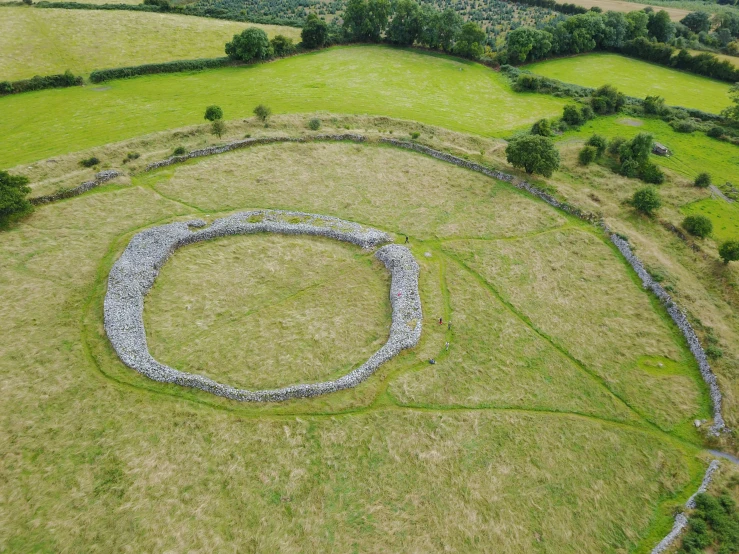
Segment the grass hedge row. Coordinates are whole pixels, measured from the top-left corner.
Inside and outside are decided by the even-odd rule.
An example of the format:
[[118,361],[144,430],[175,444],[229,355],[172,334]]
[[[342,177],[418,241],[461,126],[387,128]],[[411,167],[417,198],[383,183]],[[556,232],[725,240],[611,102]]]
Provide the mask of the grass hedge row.
[[73,75],[69,70],[63,74],[59,74],[44,76],[35,76],[30,79],[15,81],[0,81],[0,96],[38,90],[54,88],[62,88],[83,85],[83,77]]
[[233,61],[226,57],[219,58],[207,58],[191,60],[183,60],[168,62],[99,70],[92,71],[90,75],[90,81],[93,83],[98,83],[110,80],[150,74],[169,73],[188,71],[194,71],[212,68],[216,68],[234,64]]

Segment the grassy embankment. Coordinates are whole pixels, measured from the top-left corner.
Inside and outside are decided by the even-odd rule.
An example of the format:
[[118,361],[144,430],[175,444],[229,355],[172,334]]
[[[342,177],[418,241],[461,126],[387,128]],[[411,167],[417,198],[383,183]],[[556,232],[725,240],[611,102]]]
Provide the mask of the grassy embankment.
[[41,75],[61,73],[68,69],[77,75],[88,75],[92,70],[176,60],[224,56],[224,45],[237,33],[250,26],[261,27],[271,37],[279,33],[292,38],[298,43],[300,39],[300,28],[251,24],[180,15],[142,12],[50,9],[36,9],[21,7],[6,7],[0,13],[0,80],[16,80]]
[[[642,290],[627,267],[595,231],[504,184],[419,155],[386,148],[348,144],[262,146],[135,177],[130,185],[112,184],[78,198],[42,207],[18,227],[0,235],[0,288],[6,340],[0,345],[0,367],[7,387],[0,431],[9,506],[2,514],[3,546],[10,550],[87,550],[93,544],[106,550],[219,549],[227,544],[243,550],[463,550],[532,551],[544,545],[556,552],[647,551],[671,525],[672,506],[691,494],[702,474],[691,419],[709,415],[705,389],[684,345],[659,306]],[[426,319],[421,345],[395,359],[355,390],[276,406],[248,406],[150,381],[121,365],[102,332],[102,299],[110,266],[137,229],[173,219],[199,217],[211,220],[224,211],[250,207],[295,209],[330,214],[408,235],[421,268],[420,284]],[[344,322],[360,351],[387,320],[386,299],[382,297],[382,270],[353,248],[304,238],[243,237],[183,248],[165,267],[145,310],[153,349],[217,377],[272,382],[300,379],[327,360],[337,365],[362,363],[343,351],[324,358],[319,341],[345,342],[325,330],[329,321]],[[356,276],[371,289],[363,301],[349,303],[328,277],[329,273]],[[162,309],[165,302],[211,278],[207,300],[194,294]],[[295,271],[302,264],[313,287],[301,295]],[[303,250],[306,245],[327,262],[323,269]],[[264,364],[270,373],[251,372],[248,364]],[[262,322],[275,336],[251,332]],[[199,358],[187,355],[198,340]],[[453,328],[433,323],[441,315]],[[234,286],[242,293],[224,298]]]
[[539,62],[525,66],[529,71],[565,82],[592,87],[611,84],[627,95],[643,98],[649,95],[662,96],[668,105],[682,106],[717,113],[731,104],[729,93],[730,84],[615,54],[605,53],[591,53],[584,55]]

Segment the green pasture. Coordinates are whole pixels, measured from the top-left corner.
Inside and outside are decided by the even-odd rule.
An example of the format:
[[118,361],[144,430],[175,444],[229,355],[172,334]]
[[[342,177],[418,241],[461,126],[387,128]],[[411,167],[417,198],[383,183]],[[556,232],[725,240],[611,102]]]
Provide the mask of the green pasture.
[[686,215],[702,215],[707,217],[713,222],[713,231],[712,236],[719,242],[730,240],[739,240],[739,206],[736,202],[730,203],[720,198],[710,198],[691,203],[682,208],[682,212]]
[[202,122],[205,107],[211,104],[222,105],[226,119],[251,117],[255,105],[266,103],[277,113],[302,113],[322,110],[338,113],[384,115],[427,123],[480,135],[500,135],[544,117],[552,117],[561,113],[564,100],[542,95],[521,95],[514,93],[503,76],[482,65],[445,56],[387,47],[360,46],[335,48],[258,65],[185,74],[156,75],[73,88],[33,92],[0,98],[0,167],[7,167],[125,139],[156,131]]
[[656,95],[664,97],[667,104],[699,109],[710,112],[717,113],[732,103],[728,94],[729,84],[620,55],[607,53],[591,53],[589,54],[529,64],[525,68],[535,73],[566,82],[591,87],[598,87],[605,84],[612,84],[625,94],[640,98],[650,95]]
[[70,70],[77,75],[88,75],[92,70],[176,60],[224,56],[224,45],[237,33],[250,26],[262,27],[269,35],[282,34],[300,41],[300,29],[278,26],[249,24],[173,14],[120,11],[70,10],[62,9],[34,9],[23,7],[7,7],[0,10],[0,80],[18,80],[40,75],[55,74]]
[[[631,270],[599,232],[509,185],[415,153],[371,144],[297,143],[255,147],[160,170],[40,208],[12,230],[0,234],[0,317],[5,324],[0,359],[5,395],[0,414],[0,463],[5,507],[0,513],[0,550],[19,552],[151,551],[328,552],[648,552],[671,527],[674,510],[697,488],[706,466],[698,459],[700,438],[690,421],[710,416],[706,390],[684,344],[661,306],[646,293]],[[332,215],[385,230],[401,241],[406,234],[418,265],[425,326],[419,346],[396,357],[354,390],[267,406],[243,404],[147,379],[121,364],[104,334],[102,306],[109,269],[137,231],[174,220],[206,219],[247,208],[292,209]],[[306,237],[244,236],[183,247],[165,264],[144,309],[150,339],[157,356],[186,369],[241,383],[285,384],[362,363],[368,349],[388,331],[386,271],[359,248]]]
[[688,134],[675,132],[667,123],[657,119],[642,119],[617,115],[595,119],[588,122],[579,129],[566,132],[557,140],[564,141],[576,139],[585,140],[593,134],[600,134],[610,139],[617,136],[629,139],[641,131],[653,134],[655,140],[668,146],[673,154],[669,157],[651,156],[652,161],[664,167],[691,179],[701,172],[708,172],[716,183],[739,182],[739,147],[707,137],[704,133],[696,132]]

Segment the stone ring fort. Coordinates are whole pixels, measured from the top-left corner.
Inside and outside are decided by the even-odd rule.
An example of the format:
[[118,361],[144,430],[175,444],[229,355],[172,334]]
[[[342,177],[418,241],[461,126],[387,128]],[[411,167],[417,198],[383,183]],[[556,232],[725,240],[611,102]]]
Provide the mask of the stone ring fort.
[[422,331],[422,313],[418,287],[419,267],[409,249],[400,245],[388,244],[376,250],[375,257],[383,263],[391,274],[390,297],[392,308],[392,320],[388,341],[361,366],[335,380],[316,383],[291,385],[283,388],[266,390],[244,390],[225,385],[203,376],[180,371],[154,360],[148,349],[143,319],[144,298],[152,286],[161,268],[176,249],[189,244],[224,236],[263,233],[320,236],[351,243],[369,250],[393,240],[387,233],[333,217],[289,211],[258,210],[238,213],[215,221],[209,226],[202,220],[172,223],[151,228],[136,234],[111,269],[104,305],[104,322],[107,335],[118,355],[125,365],[154,380],[195,388],[234,400],[250,402],[276,402],[294,398],[312,397],[356,386],[370,376],[382,365],[400,352],[417,344]]

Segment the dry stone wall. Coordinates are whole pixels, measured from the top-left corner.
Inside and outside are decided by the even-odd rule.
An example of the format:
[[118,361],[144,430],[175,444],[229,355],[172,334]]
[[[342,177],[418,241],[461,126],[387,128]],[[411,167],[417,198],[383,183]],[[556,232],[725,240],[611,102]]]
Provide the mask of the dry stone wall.
[[294,385],[278,389],[254,391],[234,388],[200,375],[186,373],[162,364],[153,358],[148,350],[143,320],[144,298],[155,281],[160,269],[174,251],[181,246],[223,236],[262,233],[320,236],[351,243],[367,249],[375,248],[393,239],[386,233],[336,218],[298,212],[260,210],[238,213],[215,221],[209,226],[202,220],[172,223],[148,229],[135,235],[110,272],[104,306],[104,326],[110,342],[125,365],[154,380],[197,388],[216,395],[239,401],[254,402],[274,402],[320,395],[356,386],[370,376],[383,364],[405,349],[414,347],[420,338],[422,326],[422,313],[418,285],[419,267],[408,248],[392,244],[381,247],[375,254],[391,274],[390,297],[392,308],[392,321],[388,342],[365,363],[341,378],[328,382]]
[[40,205],[50,203],[55,201],[80,195],[96,187],[121,175],[120,171],[114,170],[105,170],[97,173],[94,180],[85,182],[76,187],[59,191],[53,194],[29,199],[30,203],[34,205]]

